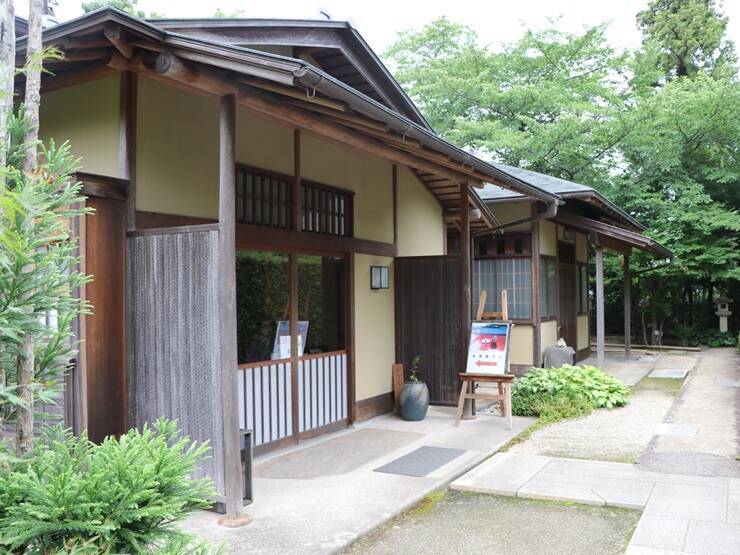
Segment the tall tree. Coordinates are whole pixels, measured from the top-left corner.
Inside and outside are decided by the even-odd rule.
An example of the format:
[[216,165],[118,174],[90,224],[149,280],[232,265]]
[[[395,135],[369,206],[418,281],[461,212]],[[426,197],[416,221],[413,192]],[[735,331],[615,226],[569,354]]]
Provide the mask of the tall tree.
[[0,187],[4,181],[4,171],[6,160],[6,152],[9,144],[8,121],[13,109],[14,75],[15,69],[15,17],[13,0],[0,0]]
[[735,63],[734,44],[725,37],[728,19],[720,13],[721,3],[714,0],[651,0],[646,10],[639,12],[637,16],[637,24],[643,35],[644,54],[654,63],[659,70],[669,78],[693,75],[700,71],[710,74],[716,70],[725,71]]
[[612,166],[614,148],[629,131],[622,94],[615,82],[623,82],[624,56],[606,45],[603,25],[590,28],[579,34],[566,33],[553,29],[525,32],[522,37],[499,52],[493,52],[480,44],[477,35],[469,28],[442,18],[417,31],[402,34],[386,54],[396,71],[396,77],[409,92],[436,130],[451,141],[503,162],[586,183],[597,182]]
[[[28,32],[25,70],[26,82],[23,117],[26,124],[24,139],[25,153],[23,163],[23,172],[28,175],[38,171],[38,140],[41,72],[43,60],[42,21],[44,4],[42,0],[29,0]],[[31,451],[33,442],[34,405],[33,388],[35,363],[35,338],[33,333],[26,333],[22,338],[17,361],[17,372],[18,394],[22,402],[18,410],[16,425],[16,449],[20,455]],[[34,226],[33,221],[26,220],[26,226]],[[33,295],[33,291],[27,291],[29,296]],[[29,316],[33,317],[32,310]]]

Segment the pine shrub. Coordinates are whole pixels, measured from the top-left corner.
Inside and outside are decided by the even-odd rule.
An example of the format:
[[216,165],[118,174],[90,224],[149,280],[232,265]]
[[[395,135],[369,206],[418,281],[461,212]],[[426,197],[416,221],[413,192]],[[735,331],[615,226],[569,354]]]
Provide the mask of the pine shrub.
[[[9,471],[0,474],[0,544],[11,552],[66,553],[129,553],[174,552],[171,546],[187,546],[191,538],[174,524],[190,511],[209,506],[214,492],[210,479],[193,479],[189,477],[201,460],[208,455],[208,445],[190,441],[178,432],[176,422],[160,419],[152,427],[146,426],[141,431],[133,429],[118,439],[110,437],[98,445],[84,437],[78,438],[58,427],[48,428],[30,455],[14,464]],[[202,552],[201,548],[187,549],[178,552]]]

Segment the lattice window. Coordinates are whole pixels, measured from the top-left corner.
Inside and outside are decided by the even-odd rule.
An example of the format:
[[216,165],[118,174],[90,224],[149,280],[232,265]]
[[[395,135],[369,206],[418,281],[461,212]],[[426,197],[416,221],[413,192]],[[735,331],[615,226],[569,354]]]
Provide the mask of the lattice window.
[[509,317],[517,319],[530,319],[532,314],[531,259],[526,257],[513,258],[477,259],[474,264],[473,295],[473,310],[477,310],[477,304],[481,291],[485,289],[487,293],[485,312],[491,312],[501,311],[501,290],[506,289],[507,293]]
[[348,237],[353,237],[353,193],[339,189],[311,182],[302,182],[302,230],[306,231]]
[[552,258],[541,257],[540,265],[539,294],[540,318],[552,318],[557,316],[557,263],[556,259]]

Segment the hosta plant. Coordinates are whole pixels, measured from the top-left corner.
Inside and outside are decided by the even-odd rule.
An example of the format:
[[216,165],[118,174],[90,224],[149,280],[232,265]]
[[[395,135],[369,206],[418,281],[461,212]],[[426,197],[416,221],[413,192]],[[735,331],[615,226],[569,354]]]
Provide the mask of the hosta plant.
[[612,408],[627,405],[629,401],[630,391],[622,382],[596,367],[565,365],[559,368],[533,368],[524,376],[516,380],[512,390],[512,409],[515,414],[522,416],[540,416],[547,420],[554,420],[583,415],[596,408]]

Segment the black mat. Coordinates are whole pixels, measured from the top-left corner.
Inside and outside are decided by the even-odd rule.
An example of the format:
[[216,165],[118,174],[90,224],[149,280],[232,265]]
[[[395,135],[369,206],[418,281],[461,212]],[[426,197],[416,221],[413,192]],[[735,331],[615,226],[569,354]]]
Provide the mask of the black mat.
[[377,472],[388,473],[408,476],[421,477],[425,476],[437,469],[457,458],[467,451],[459,449],[422,446],[414,451],[374,470]]

